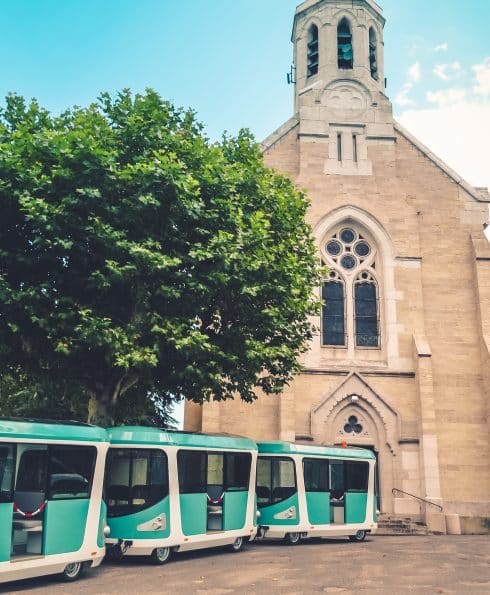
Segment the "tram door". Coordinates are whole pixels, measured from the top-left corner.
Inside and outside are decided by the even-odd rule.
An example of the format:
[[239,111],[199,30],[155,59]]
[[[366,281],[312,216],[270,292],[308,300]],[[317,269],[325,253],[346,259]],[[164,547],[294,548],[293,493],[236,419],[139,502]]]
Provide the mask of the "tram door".
[[42,555],[42,547],[45,516],[48,454],[47,445],[19,444],[17,454],[17,469],[13,499],[12,547],[11,552],[12,560],[21,557],[38,556]]
[[13,488],[15,475],[16,451],[14,444],[0,443],[0,528],[0,562],[5,562],[10,560],[11,555],[12,537],[12,533],[11,529],[13,520]]
[[376,458],[374,485],[377,506],[377,510],[381,511],[381,500],[380,479],[379,456],[378,450],[374,446],[370,445],[365,446],[363,445],[359,447],[373,452]]

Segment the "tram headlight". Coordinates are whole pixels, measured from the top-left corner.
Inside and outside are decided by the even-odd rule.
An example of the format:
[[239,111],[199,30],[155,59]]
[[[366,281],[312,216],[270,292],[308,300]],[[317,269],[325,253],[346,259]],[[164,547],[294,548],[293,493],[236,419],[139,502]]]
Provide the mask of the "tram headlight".
[[104,536],[106,536],[106,537],[110,535],[110,526],[106,525],[105,525],[103,531]]
[[256,516],[258,519],[259,517],[260,519],[261,513],[258,509],[256,512]]

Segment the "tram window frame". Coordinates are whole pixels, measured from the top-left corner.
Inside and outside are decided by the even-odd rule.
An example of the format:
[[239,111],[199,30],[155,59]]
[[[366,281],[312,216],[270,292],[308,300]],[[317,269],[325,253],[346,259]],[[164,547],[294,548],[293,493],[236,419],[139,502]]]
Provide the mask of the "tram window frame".
[[[257,507],[261,508],[275,504],[278,504],[290,498],[298,492],[298,488],[295,459],[289,457],[259,456],[257,460],[256,492],[258,487],[264,487],[258,485],[259,474],[258,471],[258,466],[262,461],[270,461],[270,473],[269,486],[264,486],[269,488],[269,495],[266,501],[259,502],[257,497]],[[275,488],[288,488],[288,486],[275,485],[275,476],[274,471],[278,469],[281,462],[291,463],[292,464],[294,479],[294,491],[284,497],[276,500],[273,496]]]
[[[303,458],[303,475],[305,488],[305,492],[318,492],[325,493],[330,492],[330,463],[328,459],[318,458]],[[307,476],[307,468],[311,465],[312,469],[316,466],[326,466],[326,474],[323,475],[324,481],[326,478],[326,485],[321,485],[322,477],[319,478],[316,487],[311,484],[312,478]]]
[[[368,492],[369,478],[369,463],[366,461],[346,461],[345,470],[345,480],[346,492],[357,493],[363,493]],[[354,470],[362,468],[362,473]],[[353,485],[354,481],[358,481]]]
[[[224,460],[224,490],[236,492],[243,491],[248,491],[250,487],[251,469],[252,456],[251,453],[243,452],[235,452],[231,453],[225,453]],[[230,478],[230,461],[232,461],[232,467],[235,471],[232,481]],[[243,468],[239,470],[238,459],[242,459],[245,463]],[[238,474],[236,471],[238,468]]]
[[[8,503],[13,502],[14,496],[14,490],[16,470],[16,459],[17,449],[15,443],[6,443],[2,442],[0,445],[0,503]],[[5,485],[6,475],[6,471],[10,471],[10,481],[8,485]],[[2,450],[6,451],[3,459]],[[9,467],[9,460],[10,462],[10,470]]]
[[[107,504],[107,516],[113,518],[137,513],[156,505],[169,495],[169,474],[167,453],[161,448],[120,448],[110,447],[107,458],[106,473],[104,485],[104,498]],[[109,485],[111,465],[115,457],[115,453],[124,453],[128,462],[127,482]],[[134,461],[146,458],[146,480],[144,484],[134,482]],[[157,482],[153,483],[154,465],[158,455],[164,463],[164,471],[163,475],[164,483]],[[134,492],[136,487],[144,487],[150,497],[140,504],[133,502],[141,498],[135,497]],[[127,489],[127,498],[111,498],[110,490],[114,487],[121,487]],[[111,504],[111,500],[119,500],[127,504]]]
[[[49,445],[48,450],[47,485],[47,500],[71,500],[88,499],[91,497],[94,473],[97,459],[97,448],[94,446],[85,446],[65,444]],[[68,451],[75,454],[77,459],[81,461],[81,456],[85,455],[85,469],[73,467],[71,471],[66,466],[66,473],[53,473],[54,461],[57,452]],[[61,487],[55,488],[56,484],[52,481],[54,475],[65,475],[68,477],[59,478],[60,483],[65,482],[62,490]],[[73,482],[78,482],[78,487],[83,483],[84,490],[75,491],[76,484]],[[60,466],[70,464],[65,461],[58,459],[56,463]]]
[[[179,450],[177,453],[177,461],[179,488],[179,494],[186,494],[207,493],[208,467],[208,452],[197,450]],[[198,466],[198,482],[191,474],[190,482],[187,476],[190,473],[184,464],[186,459],[198,458],[198,456],[201,460]]]

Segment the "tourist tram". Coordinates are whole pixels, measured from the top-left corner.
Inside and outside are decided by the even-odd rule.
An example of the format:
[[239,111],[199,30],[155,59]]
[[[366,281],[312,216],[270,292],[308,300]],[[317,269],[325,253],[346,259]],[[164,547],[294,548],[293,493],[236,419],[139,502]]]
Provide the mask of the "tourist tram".
[[105,554],[105,518],[102,491],[105,460],[108,444],[105,430],[84,424],[0,419],[0,582],[58,573],[68,580],[75,580],[85,566],[99,566]]
[[257,538],[283,538],[291,544],[296,544],[304,537],[326,537],[347,536],[354,541],[362,541],[368,533],[376,532],[375,455],[371,451],[357,448],[309,446],[284,442],[258,442],[259,455],[257,463],[257,503],[259,514]]
[[108,552],[115,556],[150,555],[156,564],[165,563],[172,552],[228,545],[234,551],[240,550],[245,539],[254,538],[256,532],[255,481],[257,445],[249,439],[224,435],[210,435],[168,431],[145,427],[120,427],[107,430],[110,446],[107,462],[105,485],[105,496],[110,534],[107,540]]
[[282,538],[293,545],[303,537],[329,537],[346,536],[355,541],[362,541],[368,532],[376,532],[375,456],[371,451],[357,448],[309,446],[276,441],[257,443],[242,437],[175,432],[149,427],[118,427],[107,430],[75,422],[62,423],[0,418],[0,582],[58,573],[66,580],[76,580],[85,566],[99,566],[106,552],[115,557],[149,555],[157,565],[167,562],[172,552],[222,546],[238,552],[247,539]]

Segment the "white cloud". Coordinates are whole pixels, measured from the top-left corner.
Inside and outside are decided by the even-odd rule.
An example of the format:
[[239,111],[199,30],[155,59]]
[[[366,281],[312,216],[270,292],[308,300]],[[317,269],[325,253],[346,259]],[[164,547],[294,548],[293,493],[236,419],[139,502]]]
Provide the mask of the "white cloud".
[[490,187],[490,169],[488,165],[488,157],[487,140],[490,136],[490,100],[479,100],[462,94],[450,104],[444,102],[447,97],[438,96],[437,107],[426,109],[411,109],[404,112],[398,118],[403,125],[460,175],[471,184],[477,186]]
[[460,103],[466,98],[467,94],[466,89],[452,88],[453,89],[442,90],[433,92],[428,90],[426,97],[428,102],[436,104],[440,107],[444,107],[449,106]]
[[445,64],[438,64],[434,67],[433,72],[437,77],[444,81],[449,81],[461,75],[463,71],[461,66],[459,62],[456,61],[451,63]]
[[441,44],[434,47],[433,50],[436,52],[447,51],[449,46],[447,42],[445,42]]
[[410,105],[414,105],[414,101],[408,97],[408,94],[411,89],[412,85],[405,84],[400,91],[396,96],[394,100],[395,103],[403,107],[409,106]]
[[478,95],[490,95],[490,57],[487,57],[483,63],[474,65],[471,69],[474,71],[477,84],[473,89],[474,93]]
[[415,83],[419,81],[421,77],[420,65],[417,61],[417,63],[415,63],[410,67],[408,71],[407,76],[409,82]]
[[396,96],[394,100],[395,103],[403,107],[406,107],[415,103],[408,95],[416,83],[420,81],[421,75],[420,65],[417,61],[408,69],[406,77],[406,81]]

